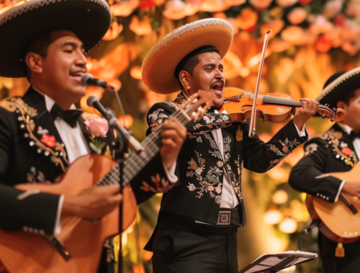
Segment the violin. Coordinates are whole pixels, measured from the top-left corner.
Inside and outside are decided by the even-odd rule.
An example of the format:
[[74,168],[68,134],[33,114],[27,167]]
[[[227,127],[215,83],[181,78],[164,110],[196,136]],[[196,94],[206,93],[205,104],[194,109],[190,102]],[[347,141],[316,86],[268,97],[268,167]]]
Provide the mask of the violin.
[[[282,122],[288,120],[294,112],[295,107],[301,107],[302,105],[300,101],[292,100],[288,94],[284,93],[270,93],[266,95],[258,95],[256,101],[256,117],[262,118],[264,121],[277,122]],[[225,110],[232,118],[232,122],[244,122],[251,118],[254,102],[255,95],[252,92],[232,87],[224,87],[224,105],[219,109],[219,113]],[[320,104],[318,107],[317,113],[324,118],[329,118],[333,121],[342,121],[345,115],[345,111],[340,108],[333,110],[328,107]]]
[[[233,121],[245,122],[249,118],[249,137],[251,138],[255,136],[256,132],[256,117],[263,118],[264,121],[281,122],[289,119],[294,112],[294,107],[301,107],[302,103],[299,101],[292,100],[289,95],[282,93],[272,93],[265,95],[259,95],[259,89],[262,69],[265,57],[266,50],[270,37],[271,30],[268,30],[265,35],[259,67],[256,85],[254,93],[240,89],[230,87],[224,88],[224,94],[225,98],[223,106],[219,111],[227,110],[225,111],[232,116]],[[331,118],[331,121],[340,121],[344,119],[345,113],[344,109],[340,109],[333,110],[323,105],[319,105],[317,113],[321,115],[323,118],[327,117]]]

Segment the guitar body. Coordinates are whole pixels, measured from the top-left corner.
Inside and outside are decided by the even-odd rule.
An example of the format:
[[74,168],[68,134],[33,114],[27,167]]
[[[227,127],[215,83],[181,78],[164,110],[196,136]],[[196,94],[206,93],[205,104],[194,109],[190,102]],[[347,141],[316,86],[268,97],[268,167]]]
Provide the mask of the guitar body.
[[[356,214],[353,214],[349,208],[339,199],[336,203],[331,203],[317,197],[308,195],[306,199],[306,204],[309,212],[312,219],[320,219],[322,223],[318,227],[326,237],[335,242],[348,243],[354,242],[360,238],[360,202],[359,198],[343,193],[352,204],[358,211]],[[360,168],[360,164],[356,164],[353,169],[348,172],[331,173],[327,174],[343,180],[354,181],[359,180]]]
[[[66,261],[62,258],[55,248],[48,243],[41,235],[20,231],[5,231],[0,229],[0,259],[10,273],[28,273],[38,272],[45,273],[49,272],[53,273],[62,272],[73,273],[84,272],[88,273],[97,272],[102,250],[103,243],[108,238],[116,235],[131,225],[135,218],[136,212],[136,199],[129,184],[123,188],[123,224],[121,230],[119,227],[119,207],[98,221],[90,221],[76,217],[68,217],[62,219],[61,228],[61,233],[56,237],[70,253],[72,257],[70,260]],[[20,184],[15,187],[24,190],[28,190],[37,189],[43,192],[68,195],[79,195],[87,189],[93,186],[111,170],[116,162],[101,155],[86,155],[79,158],[71,165],[60,183],[56,184]]]

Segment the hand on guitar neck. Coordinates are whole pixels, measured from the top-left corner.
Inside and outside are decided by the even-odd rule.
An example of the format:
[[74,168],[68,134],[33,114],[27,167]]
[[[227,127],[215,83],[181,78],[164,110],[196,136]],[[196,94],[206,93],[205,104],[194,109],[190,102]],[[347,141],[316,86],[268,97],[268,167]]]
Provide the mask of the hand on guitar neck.
[[[93,187],[82,194],[77,196],[65,196],[61,215],[62,217],[71,216],[76,216],[89,219],[97,219],[103,217],[119,206],[123,196],[119,193],[120,189],[120,185],[110,185],[102,187]],[[162,128],[162,146],[160,151],[163,162],[168,171],[175,162],[177,158],[183,143],[186,138],[186,128],[178,120],[171,118],[165,122]]]

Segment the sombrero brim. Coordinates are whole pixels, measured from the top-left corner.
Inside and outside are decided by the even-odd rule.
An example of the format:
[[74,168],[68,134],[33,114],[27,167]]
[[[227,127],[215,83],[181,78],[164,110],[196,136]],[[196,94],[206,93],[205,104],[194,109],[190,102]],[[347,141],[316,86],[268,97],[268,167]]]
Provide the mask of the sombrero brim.
[[331,109],[336,107],[336,103],[345,97],[349,93],[356,89],[360,89],[360,68],[356,68],[343,74],[337,78],[325,87],[322,92],[315,100],[319,102],[319,103],[323,105],[328,104]]
[[23,60],[26,49],[35,38],[55,30],[69,30],[75,33],[82,42],[86,52],[95,46],[101,39],[109,28],[111,21],[111,16],[110,9],[105,0],[31,0],[15,7],[0,15],[0,35],[1,39],[0,48],[0,76],[9,77],[24,77],[23,64]]
[[155,44],[151,50],[149,51],[144,59],[142,67],[142,77],[145,84],[152,91],[163,94],[172,93],[180,90],[179,84],[174,75],[176,67],[181,60],[189,53],[198,48],[207,45],[215,46],[219,51],[221,58],[223,58],[231,45],[233,37],[233,30],[231,26],[226,20],[213,18],[209,18],[193,22],[185,25],[175,30],[167,35]]

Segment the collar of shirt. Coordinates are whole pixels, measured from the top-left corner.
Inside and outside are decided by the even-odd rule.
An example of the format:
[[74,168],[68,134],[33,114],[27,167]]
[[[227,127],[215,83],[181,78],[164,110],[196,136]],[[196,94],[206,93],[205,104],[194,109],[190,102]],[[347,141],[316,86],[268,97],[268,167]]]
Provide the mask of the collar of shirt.
[[345,124],[343,124],[337,123],[338,126],[342,128],[344,132],[346,132],[349,136],[350,134],[353,129],[349,126]]

